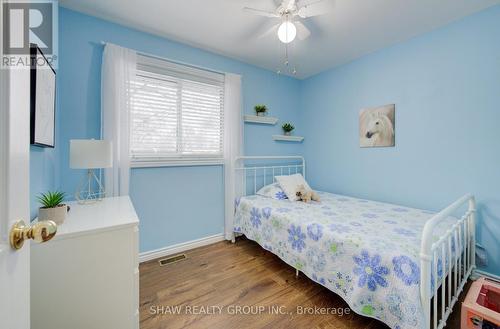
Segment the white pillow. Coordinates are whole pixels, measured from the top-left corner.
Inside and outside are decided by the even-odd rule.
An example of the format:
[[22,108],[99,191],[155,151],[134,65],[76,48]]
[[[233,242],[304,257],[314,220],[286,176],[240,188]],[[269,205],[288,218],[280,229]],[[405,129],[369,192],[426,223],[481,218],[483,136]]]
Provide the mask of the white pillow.
[[263,187],[255,194],[275,199],[280,200],[288,199],[287,196],[281,187],[280,187],[279,183],[275,182],[277,183],[270,184]]
[[281,188],[282,188],[289,200],[297,201],[300,199],[296,195],[297,190],[300,185],[304,185],[305,188],[311,190],[310,186],[308,184],[300,173],[286,176],[275,176],[275,178],[278,182]]

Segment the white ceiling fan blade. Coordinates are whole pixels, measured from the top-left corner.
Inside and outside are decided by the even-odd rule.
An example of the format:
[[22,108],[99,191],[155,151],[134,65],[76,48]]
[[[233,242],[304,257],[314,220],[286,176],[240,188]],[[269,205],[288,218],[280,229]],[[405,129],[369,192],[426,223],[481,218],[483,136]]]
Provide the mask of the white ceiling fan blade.
[[309,30],[303,23],[299,21],[295,21],[294,24],[296,26],[297,32],[297,36],[299,40],[303,40],[310,36],[311,32]]
[[276,18],[281,17],[275,13],[257,9],[253,8],[245,7],[244,6],[243,11],[256,15],[267,17]]
[[276,35],[279,27],[280,23],[278,23],[269,28],[262,33],[258,35],[258,37],[259,39],[264,38],[271,35]]
[[323,15],[329,12],[331,8],[327,0],[320,0],[315,2],[307,4],[302,7],[298,9],[297,15],[302,18],[306,18]]
[[290,11],[294,10],[296,2],[296,0],[283,0],[282,6],[285,10],[289,10]]

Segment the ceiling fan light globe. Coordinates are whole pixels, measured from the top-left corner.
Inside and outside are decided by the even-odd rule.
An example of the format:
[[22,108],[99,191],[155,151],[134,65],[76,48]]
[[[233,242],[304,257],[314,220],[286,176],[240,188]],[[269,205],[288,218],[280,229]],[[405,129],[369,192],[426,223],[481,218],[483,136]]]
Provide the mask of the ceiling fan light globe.
[[283,43],[289,43],[293,41],[295,39],[297,32],[295,25],[292,22],[286,21],[279,26],[278,31],[278,36],[279,40]]

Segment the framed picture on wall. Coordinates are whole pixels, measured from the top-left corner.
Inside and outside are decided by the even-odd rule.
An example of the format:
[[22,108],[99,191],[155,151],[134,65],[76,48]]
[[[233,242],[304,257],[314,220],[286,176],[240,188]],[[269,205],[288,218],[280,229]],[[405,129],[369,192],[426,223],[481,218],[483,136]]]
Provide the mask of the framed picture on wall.
[[40,49],[37,45],[32,44],[30,48],[30,57],[31,61],[30,74],[30,143],[37,146],[54,148],[55,144],[55,107],[56,85],[56,73]]
[[386,105],[372,108],[362,109],[359,114],[359,129],[360,147],[391,147],[395,146],[395,104]]

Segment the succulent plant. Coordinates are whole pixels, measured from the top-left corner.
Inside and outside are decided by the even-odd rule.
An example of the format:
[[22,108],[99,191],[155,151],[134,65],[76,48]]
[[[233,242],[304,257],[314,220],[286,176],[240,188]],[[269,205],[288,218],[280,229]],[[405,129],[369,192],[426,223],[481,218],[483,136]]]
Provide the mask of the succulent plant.
[[287,122],[282,125],[282,128],[285,133],[288,133],[294,130],[295,128],[291,123]]
[[50,192],[50,191],[46,193],[41,193],[37,198],[39,202],[43,207],[44,208],[53,208],[57,207],[62,204],[63,201],[65,197],[65,193],[63,192],[55,191],[57,192]]
[[260,104],[257,105],[256,104],[254,108],[256,113],[263,113],[267,112],[267,108],[266,105]]

